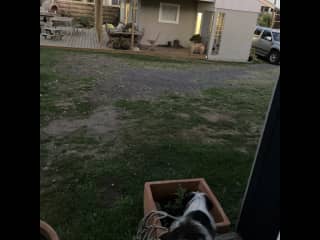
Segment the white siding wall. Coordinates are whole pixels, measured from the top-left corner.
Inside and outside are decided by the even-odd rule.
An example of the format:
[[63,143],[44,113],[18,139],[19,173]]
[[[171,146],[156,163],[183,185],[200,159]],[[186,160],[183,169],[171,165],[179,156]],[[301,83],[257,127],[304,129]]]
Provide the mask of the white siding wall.
[[[142,44],[148,44],[147,39],[154,39],[160,32],[159,38],[157,44],[167,44],[168,41],[172,41],[178,39],[181,45],[185,47],[190,47],[190,42],[189,40],[194,33],[196,19],[197,13],[197,2],[194,0],[141,0],[141,7],[139,17],[140,27],[145,29],[144,36],[142,40]],[[160,2],[178,4],[180,5],[180,15],[179,24],[165,23],[159,22],[159,12]]]
[[260,12],[260,9],[261,5],[258,0],[216,0],[215,6],[216,8],[234,10],[241,11],[258,12],[256,13]]
[[[243,62],[247,62],[250,52],[252,41],[253,34],[258,16],[258,13],[251,12],[237,11],[221,9],[217,9],[217,12],[225,12],[224,27],[222,34],[220,50],[218,55],[208,55],[209,60],[235,61]],[[213,40],[213,35],[211,37]]]

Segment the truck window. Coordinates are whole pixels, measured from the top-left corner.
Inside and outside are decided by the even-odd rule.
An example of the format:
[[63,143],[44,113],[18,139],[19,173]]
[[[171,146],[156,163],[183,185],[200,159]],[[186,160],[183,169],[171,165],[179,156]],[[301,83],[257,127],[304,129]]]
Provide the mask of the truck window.
[[261,34],[262,30],[258,28],[257,28],[254,33],[254,35],[260,36],[259,35]]

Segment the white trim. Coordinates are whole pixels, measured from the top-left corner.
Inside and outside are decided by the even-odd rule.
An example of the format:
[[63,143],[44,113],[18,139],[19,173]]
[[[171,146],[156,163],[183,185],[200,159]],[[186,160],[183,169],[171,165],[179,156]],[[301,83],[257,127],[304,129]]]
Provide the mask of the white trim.
[[217,13],[219,12],[215,11],[213,13],[213,19],[211,21],[212,26],[212,30],[210,34],[210,39],[208,45],[208,50],[207,54],[208,60],[211,60],[212,56],[216,56],[217,55],[212,55],[212,51],[216,29]]
[[[164,23],[179,24],[180,12],[180,6],[179,4],[175,4],[169,3],[160,2],[159,14],[159,18],[158,20],[160,23]],[[177,7],[177,16],[176,21],[172,21],[166,20],[161,19],[162,15],[162,6],[168,6]]]

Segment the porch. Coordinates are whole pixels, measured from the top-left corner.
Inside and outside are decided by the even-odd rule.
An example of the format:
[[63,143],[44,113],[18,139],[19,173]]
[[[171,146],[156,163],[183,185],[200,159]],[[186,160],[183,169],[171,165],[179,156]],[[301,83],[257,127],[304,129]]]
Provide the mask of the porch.
[[58,47],[75,48],[96,49],[101,49],[105,48],[106,42],[106,34],[102,34],[102,38],[100,42],[99,41],[97,37],[96,29],[92,28],[93,29],[80,29],[76,32],[69,33],[71,32],[70,28],[66,27],[59,27],[64,30],[65,33],[61,40],[57,40],[45,39],[40,33],[40,46],[49,46]]
[[[176,59],[206,59],[205,55],[196,54],[190,55],[190,50],[187,48],[160,47],[158,46],[154,47],[151,51],[148,46],[142,45],[140,51],[124,50],[118,50],[111,48],[105,47],[108,39],[105,30],[102,35],[102,40],[100,43],[97,37],[96,29],[92,28],[93,29],[81,29],[78,33],[68,34],[64,35],[61,40],[52,40],[46,39],[40,35],[40,46],[47,47],[57,47],[75,49],[85,49],[89,50],[98,51],[118,53],[133,54],[138,55],[153,56],[169,58]],[[67,28],[64,32],[69,32]]]

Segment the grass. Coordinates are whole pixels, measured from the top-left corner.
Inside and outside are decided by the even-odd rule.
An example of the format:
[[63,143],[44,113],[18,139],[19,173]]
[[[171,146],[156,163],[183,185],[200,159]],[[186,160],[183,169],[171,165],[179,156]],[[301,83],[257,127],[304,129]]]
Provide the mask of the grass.
[[65,52],[49,49],[41,52],[40,57],[40,100],[40,120],[41,126],[48,123],[49,121],[53,119],[71,116],[88,114],[93,108],[88,100],[87,92],[93,87],[94,79],[78,78],[74,78],[71,76],[64,76],[63,74],[59,74],[55,68],[55,64],[65,55]]
[[[50,49],[41,49],[40,60],[40,133],[40,217],[53,226],[62,239],[75,240],[97,240],[101,239],[118,240],[132,239],[137,227],[138,221],[143,217],[143,187],[145,181],[200,177],[204,177],[217,195],[223,207],[233,224],[235,223],[253,159],[261,129],[271,94],[273,83],[253,84],[244,81],[227,88],[206,89],[200,96],[176,95],[166,95],[151,101],[143,100],[130,101],[122,100],[112,103],[114,108],[118,111],[121,124],[113,138],[91,134],[84,127],[65,135],[53,136],[46,135],[42,130],[51,120],[60,119],[86,118],[98,107],[89,100],[88,93],[95,85],[95,79],[79,79],[62,72],[57,72],[55,67],[58,61],[69,52]],[[139,57],[130,56],[131,61],[146,62]],[[149,64],[158,64],[157,59]]]
[[130,54],[130,53],[112,51],[86,50],[88,49],[70,49],[60,50],[55,47],[41,47],[47,52],[51,52],[63,54],[68,54],[89,55],[87,54],[101,55],[119,59],[124,59],[127,64],[140,67],[157,67],[168,68],[166,67],[175,68],[188,68],[197,65],[199,66],[204,65],[227,66],[236,66],[241,67],[251,63],[234,62],[214,61],[208,61],[200,59],[176,58],[172,57],[168,58],[164,56],[154,56],[134,53]]

